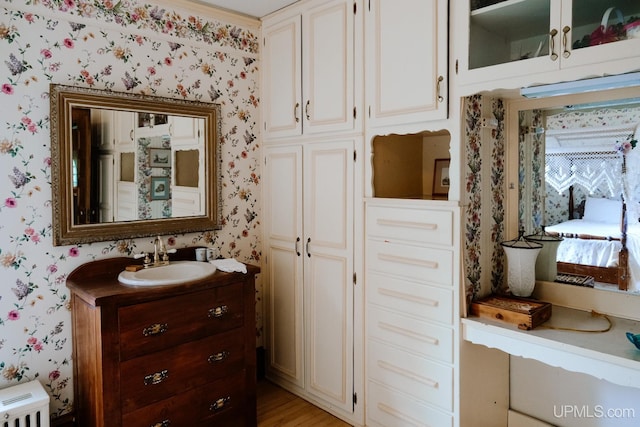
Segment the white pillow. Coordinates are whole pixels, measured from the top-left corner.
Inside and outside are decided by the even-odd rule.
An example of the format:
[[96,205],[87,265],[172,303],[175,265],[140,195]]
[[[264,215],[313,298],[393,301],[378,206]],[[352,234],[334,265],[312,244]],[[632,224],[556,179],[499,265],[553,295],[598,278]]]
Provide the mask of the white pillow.
[[588,221],[619,224],[621,222],[622,208],[622,201],[603,198],[588,197],[586,200],[583,219]]

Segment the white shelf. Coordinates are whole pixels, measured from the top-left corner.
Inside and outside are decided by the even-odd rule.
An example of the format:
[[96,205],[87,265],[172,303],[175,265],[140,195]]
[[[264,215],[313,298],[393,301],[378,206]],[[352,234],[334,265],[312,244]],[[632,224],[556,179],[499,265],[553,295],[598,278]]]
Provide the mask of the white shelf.
[[521,0],[509,0],[471,11],[471,24],[480,26],[489,32],[499,34],[509,39],[521,39],[546,34],[540,32],[540,28],[548,29],[549,25],[550,9],[548,3],[539,1]]
[[551,319],[543,325],[531,331],[519,330],[516,326],[484,318],[472,317],[462,319],[462,338],[472,343],[498,349],[511,355],[534,359],[549,365],[562,368],[569,371],[584,373],[619,385],[640,388],[640,352],[626,339],[625,332],[640,333],[640,322],[609,316],[613,326],[607,333],[591,333],[557,330],[544,328],[549,325],[579,329],[600,329],[607,325],[606,320],[600,317],[593,317],[590,313],[554,305]]

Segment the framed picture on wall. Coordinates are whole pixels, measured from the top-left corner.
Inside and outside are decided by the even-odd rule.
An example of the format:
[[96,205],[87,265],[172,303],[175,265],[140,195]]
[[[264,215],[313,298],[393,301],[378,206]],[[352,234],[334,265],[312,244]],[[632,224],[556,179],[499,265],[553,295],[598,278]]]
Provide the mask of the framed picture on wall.
[[434,173],[432,193],[433,196],[447,196],[449,191],[450,183],[449,166],[450,168],[450,159],[435,159],[434,164]]
[[150,167],[161,167],[166,168],[171,167],[171,149],[153,148],[149,148],[149,161]]
[[169,177],[165,176],[151,176],[151,185],[150,200],[169,200],[170,190],[169,192],[170,186]]

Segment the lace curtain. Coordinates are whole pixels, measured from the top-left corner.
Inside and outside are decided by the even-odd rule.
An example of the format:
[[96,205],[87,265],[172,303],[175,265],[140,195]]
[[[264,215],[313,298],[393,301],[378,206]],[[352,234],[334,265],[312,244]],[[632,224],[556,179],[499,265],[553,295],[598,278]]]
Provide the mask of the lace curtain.
[[600,151],[598,152],[570,153],[549,153],[545,155],[545,176],[546,184],[561,194],[568,190],[572,186],[581,186],[587,194],[605,194],[610,198],[619,197],[622,193],[621,177],[622,173],[622,156],[614,151]]

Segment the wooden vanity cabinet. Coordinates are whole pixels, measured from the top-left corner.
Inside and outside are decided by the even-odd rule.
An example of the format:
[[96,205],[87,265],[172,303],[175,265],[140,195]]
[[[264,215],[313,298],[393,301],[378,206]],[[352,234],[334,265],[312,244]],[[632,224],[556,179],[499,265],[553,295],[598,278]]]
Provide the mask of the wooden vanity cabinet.
[[217,272],[205,279],[172,286],[139,288],[122,285],[117,280],[118,273],[132,261],[129,257],[90,262],[73,271],[67,279],[67,285],[70,289],[73,325],[74,407],[78,426],[130,427],[135,426],[208,426],[215,425],[256,426],[255,294],[255,276],[259,271],[258,267],[247,266],[247,274]]

